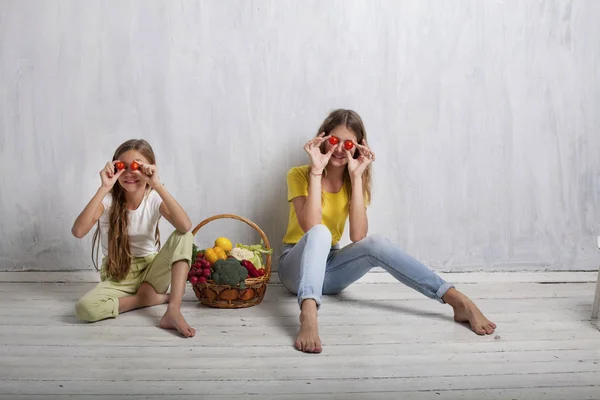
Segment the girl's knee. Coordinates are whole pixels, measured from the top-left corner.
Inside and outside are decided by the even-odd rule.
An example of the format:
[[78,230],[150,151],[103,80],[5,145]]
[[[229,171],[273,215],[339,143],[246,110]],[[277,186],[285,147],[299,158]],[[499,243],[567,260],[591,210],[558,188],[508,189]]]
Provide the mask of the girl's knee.
[[75,314],[78,319],[88,322],[94,322],[113,316],[115,312],[113,309],[115,307],[113,299],[99,300],[84,296],[75,303]]
[[311,239],[315,239],[320,242],[327,242],[330,246],[332,239],[332,235],[329,229],[325,225],[321,224],[316,224],[318,225],[313,226],[310,230],[306,232],[307,238]]
[[89,322],[93,322],[97,320],[94,310],[95,308],[91,301],[87,300],[85,297],[78,300],[75,305],[75,313],[77,318],[83,321]]
[[172,233],[167,240],[167,242],[173,242],[190,241],[192,244],[194,236],[191,232],[182,233],[176,230],[172,232]]
[[378,234],[373,234],[375,235],[370,235],[360,241],[356,243],[370,249],[380,249],[387,246],[391,245],[391,242],[389,240]]

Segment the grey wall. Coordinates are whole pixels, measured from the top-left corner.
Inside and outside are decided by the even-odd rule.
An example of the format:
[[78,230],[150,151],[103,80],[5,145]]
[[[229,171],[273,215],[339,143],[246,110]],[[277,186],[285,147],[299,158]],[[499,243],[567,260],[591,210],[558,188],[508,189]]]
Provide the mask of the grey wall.
[[[376,154],[374,198],[370,212],[371,233],[381,233],[437,270],[560,269],[598,268],[600,255],[595,243],[600,230],[600,68],[600,2],[594,0],[502,1],[487,0],[389,1],[212,1],[0,0],[0,270],[65,270],[90,268],[90,237],[80,241],[69,235],[72,222],[99,185],[98,172],[120,142],[133,137],[147,138],[155,147],[162,178],[196,223],[213,214],[226,212],[246,216],[261,225],[277,249],[287,221],[285,176],[288,168],[307,160],[301,148],[333,107],[353,108],[363,116]],[[221,234],[246,242],[258,239],[241,223],[227,221],[210,223],[196,239],[201,246]],[[170,232],[163,223],[163,238]]]

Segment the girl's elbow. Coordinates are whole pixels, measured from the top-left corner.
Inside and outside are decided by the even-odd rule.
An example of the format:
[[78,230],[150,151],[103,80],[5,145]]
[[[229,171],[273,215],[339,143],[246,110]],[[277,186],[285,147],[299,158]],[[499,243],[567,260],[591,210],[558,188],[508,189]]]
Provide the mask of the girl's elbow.
[[190,220],[189,220],[183,224],[182,225],[179,230],[180,233],[184,234],[189,232],[192,228],[192,224]]
[[354,232],[350,232],[349,238],[353,243],[356,242],[360,241],[366,238],[367,236],[367,231],[365,230],[364,232],[360,232],[358,233]]
[[78,227],[73,226],[71,230],[71,232],[73,235],[75,237],[79,239],[83,238],[85,236],[85,232],[84,232],[80,229],[76,228]]
[[350,235],[350,239],[353,243],[362,240],[367,236],[365,235]]

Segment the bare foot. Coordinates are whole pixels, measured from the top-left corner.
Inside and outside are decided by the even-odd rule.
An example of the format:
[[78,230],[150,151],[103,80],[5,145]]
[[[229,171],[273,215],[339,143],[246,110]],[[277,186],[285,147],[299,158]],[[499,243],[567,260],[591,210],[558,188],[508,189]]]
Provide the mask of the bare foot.
[[196,332],[194,328],[190,327],[179,310],[174,311],[167,309],[160,322],[160,327],[164,329],[176,330],[184,337],[194,337]]
[[463,323],[469,323],[472,329],[476,334],[481,335],[492,334],[497,326],[496,324],[486,318],[476,305],[466,296],[454,288],[450,288],[445,294],[442,299],[454,308],[454,320]]
[[168,303],[169,299],[169,294],[160,294],[155,291],[153,287],[149,284],[144,282],[140,286],[135,296],[138,297],[139,307],[147,307],[161,304]]
[[295,342],[295,346],[298,350],[309,353],[320,353],[322,350],[321,343],[318,332],[317,309],[316,302],[311,299],[307,299],[302,304],[302,310],[300,316],[301,325],[298,336]]
[[461,305],[454,307],[454,319],[458,322],[468,322],[475,333],[479,335],[492,334],[496,328],[496,324],[488,320],[473,302],[469,298]]

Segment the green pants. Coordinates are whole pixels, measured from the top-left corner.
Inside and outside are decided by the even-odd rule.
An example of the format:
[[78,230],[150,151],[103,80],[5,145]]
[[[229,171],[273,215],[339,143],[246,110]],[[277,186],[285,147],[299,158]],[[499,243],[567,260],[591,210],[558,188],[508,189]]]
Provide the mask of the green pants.
[[167,240],[158,253],[133,259],[127,276],[121,281],[114,280],[106,277],[106,259],[103,260],[101,271],[101,282],[76,302],[75,311],[79,319],[91,322],[117,316],[119,312],[119,298],[136,294],[141,284],[146,282],[152,286],[157,293],[166,293],[171,283],[171,267],[175,262],[184,260],[190,264],[192,253],[193,235],[189,232],[184,235],[175,230]]

